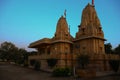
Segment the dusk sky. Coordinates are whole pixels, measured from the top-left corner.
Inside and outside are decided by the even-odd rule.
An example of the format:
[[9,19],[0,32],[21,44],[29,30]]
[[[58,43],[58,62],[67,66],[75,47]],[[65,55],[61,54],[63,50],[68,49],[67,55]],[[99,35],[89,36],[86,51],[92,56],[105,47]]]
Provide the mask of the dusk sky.
[[[75,35],[78,30],[78,25],[80,24],[81,20],[82,11],[89,2],[90,4],[92,0],[0,0],[0,44],[6,41],[14,43],[17,47],[22,48],[26,48],[24,49],[31,50],[27,48],[30,43],[35,41],[46,37],[51,38],[53,37],[56,29],[56,25],[59,18],[64,14],[64,10],[66,9],[67,11],[66,16],[68,24],[69,26],[70,24],[70,31],[72,36],[75,37]],[[97,14],[100,20],[104,33],[106,39],[107,39],[106,43],[110,43],[109,42],[115,47],[119,44],[120,44],[120,0],[94,0],[95,2],[95,8],[97,12]]]

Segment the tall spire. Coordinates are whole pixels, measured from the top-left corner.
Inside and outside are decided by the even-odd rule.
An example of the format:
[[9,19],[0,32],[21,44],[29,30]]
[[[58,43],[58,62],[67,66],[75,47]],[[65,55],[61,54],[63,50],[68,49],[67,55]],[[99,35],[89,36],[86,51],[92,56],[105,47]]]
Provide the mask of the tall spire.
[[56,40],[68,40],[69,41],[73,39],[71,35],[70,34],[69,26],[68,26],[66,18],[63,16],[61,16],[58,21],[56,26],[56,30],[55,35],[53,39]]
[[100,22],[95,9],[93,6],[93,5],[88,4],[83,10],[82,14],[81,23],[81,27],[89,26],[90,24],[96,26],[101,26],[100,23]]

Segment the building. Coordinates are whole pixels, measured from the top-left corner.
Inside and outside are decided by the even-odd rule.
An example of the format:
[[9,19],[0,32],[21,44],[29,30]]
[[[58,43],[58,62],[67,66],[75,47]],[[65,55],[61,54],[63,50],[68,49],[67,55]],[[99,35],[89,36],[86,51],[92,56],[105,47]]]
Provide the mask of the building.
[[[77,64],[76,63],[75,59],[76,61],[77,56],[82,54],[89,55],[90,57],[90,63],[88,67],[89,69],[93,69],[97,71],[101,71],[110,70],[110,68],[108,62],[109,59],[114,58],[110,55],[106,55],[105,53],[104,46],[104,41],[107,39],[104,39],[104,33],[103,33],[101,24],[96,12],[94,5],[93,3],[92,6],[89,2],[86,7],[83,9],[81,22],[78,27],[78,31],[76,34],[75,38],[72,37],[70,33],[69,28],[65,15],[61,16],[58,21],[56,27],[56,31],[53,37],[54,38],[44,38],[34,42],[29,45],[29,48],[35,48],[38,50],[38,54],[33,56],[31,56],[30,55],[29,60],[35,59],[40,61],[41,63],[41,67],[42,69],[46,69],[49,68],[47,64],[47,63],[46,59],[53,58],[59,59],[56,65],[58,67],[72,67]],[[119,57],[117,56],[113,56],[115,57]]]

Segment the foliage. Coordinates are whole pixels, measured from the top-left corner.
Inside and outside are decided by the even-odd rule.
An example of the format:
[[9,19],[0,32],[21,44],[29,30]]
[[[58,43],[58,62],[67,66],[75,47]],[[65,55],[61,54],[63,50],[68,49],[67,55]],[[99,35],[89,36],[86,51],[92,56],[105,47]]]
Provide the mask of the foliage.
[[41,64],[41,62],[37,61],[35,61],[34,69],[36,70],[40,70]]
[[120,44],[114,49],[114,53],[120,55]]
[[23,65],[27,64],[27,58],[24,58],[27,53],[28,52],[24,49],[20,48],[19,50],[18,48],[17,54],[13,55],[15,56],[15,62],[19,64],[25,64]]
[[71,76],[71,69],[69,68],[55,68],[53,71],[53,76],[59,77],[64,76]]
[[0,48],[0,58],[3,62],[6,58],[6,53],[4,53]]
[[2,61],[7,61],[5,60],[15,62],[17,64],[22,64],[27,65],[28,63],[28,52],[24,49],[20,48],[20,49],[13,44],[14,43],[8,42],[3,42],[0,47],[0,59],[4,60]]
[[105,53],[107,54],[111,54],[113,52],[111,43],[107,43],[103,46],[105,46]]
[[79,66],[83,67],[81,68],[84,69],[85,69],[85,67],[89,62],[89,56],[87,55],[81,54],[83,55],[78,56],[77,59]]
[[13,56],[16,52],[18,49],[13,43],[9,42],[5,42],[1,44],[0,48],[1,54],[0,53],[1,56],[1,60],[2,58],[4,62],[4,60],[10,61],[9,60],[13,61],[14,60],[14,56]]
[[116,72],[119,70],[120,62],[119,60],[110,60],[109,63],[112,69]]
[[58,60],[54,58],[51,58],[47,59],[48,66],[52,67],[51,68],[55,66]]

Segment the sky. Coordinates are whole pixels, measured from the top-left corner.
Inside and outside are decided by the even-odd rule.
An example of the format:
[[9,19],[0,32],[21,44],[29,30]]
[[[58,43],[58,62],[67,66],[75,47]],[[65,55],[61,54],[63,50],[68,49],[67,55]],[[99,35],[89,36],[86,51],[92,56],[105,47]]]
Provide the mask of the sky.
[[[0,0],[0,44],[6,41],[14,43],[17,47],[27,49],[28,51],[32,51],[33,49],[28,48],[28,46],[30,43],[46,37],[48,38],[52,38],[53,37],[55,32],[58,19],[64,14],[65,8],[66,10],[66,17],[68,24],[69,26],[70,24],[70,31],[72,36],[75,37],[75,35],[78,30],[78,25],[79,25],[81,21],[82,11],[89,2],[90,4],[92,0]],[[94,0],[95,6],[96,11],[101,23],[103,31],[104,31],[104,35],[107,40],[105,43],[110,43],[115,47],[119,44],[120,44],[120,4],[120,0]]]

